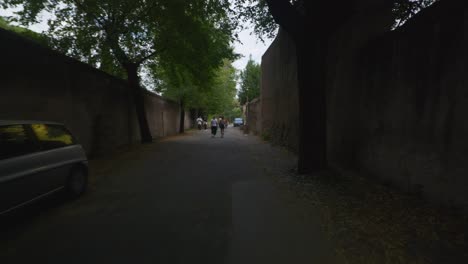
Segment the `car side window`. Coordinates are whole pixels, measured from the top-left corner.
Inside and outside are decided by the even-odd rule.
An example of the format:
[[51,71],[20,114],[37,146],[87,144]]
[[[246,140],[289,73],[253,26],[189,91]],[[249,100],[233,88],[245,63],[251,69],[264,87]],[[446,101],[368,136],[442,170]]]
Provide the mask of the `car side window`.
[[73,137],[67,130],[67,129],[62,126],[58,125],[42,124],[32,124],[31,127],[36,136],[38,140],[42,150],[47,150],[59,148],[75,144],[75,141]]
[[11,158],[28,154],[35,152],[38,150],[32,139],[28,135],[23,125],[7,125],[3,126],[0,126],[0,160]]

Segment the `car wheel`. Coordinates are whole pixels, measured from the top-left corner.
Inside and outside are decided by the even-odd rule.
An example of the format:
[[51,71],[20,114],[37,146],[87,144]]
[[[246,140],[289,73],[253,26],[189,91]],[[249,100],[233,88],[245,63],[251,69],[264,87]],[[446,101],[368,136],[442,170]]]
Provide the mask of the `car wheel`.
[[84,169],[78,168],[76,168],[71,171],[69,176],[67,180],[66,190],[69,195],[73,198],[78,197],[84,193],[86,191],[88,182],[88,177],[87,173]]

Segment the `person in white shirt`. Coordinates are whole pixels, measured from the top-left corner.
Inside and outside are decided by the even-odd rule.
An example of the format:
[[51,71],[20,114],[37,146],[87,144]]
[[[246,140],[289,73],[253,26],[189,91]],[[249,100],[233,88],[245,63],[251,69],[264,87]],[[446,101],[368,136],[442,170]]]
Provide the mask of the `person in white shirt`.
[[212,138],[216,136],[217,131],[218,123],[215,117],[213,117],[211,121],[211,128],[212,134]]
[[201,117],[198,117],[196,121],[197,121],[198,128],[200,131],[202,127],[202,123],[203,121]]

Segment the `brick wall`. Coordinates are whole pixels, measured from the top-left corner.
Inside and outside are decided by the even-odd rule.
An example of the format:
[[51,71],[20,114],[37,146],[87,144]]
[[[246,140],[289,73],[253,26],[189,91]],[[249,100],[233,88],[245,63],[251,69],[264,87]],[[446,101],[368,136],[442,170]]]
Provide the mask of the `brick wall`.
[[[12,120],[43,120],[60,122],[66,124],[79,140],[88,153],[102,153],[139,141],[139,132],[134,107],[124,81],[82,63],[41,46],[32,41],[23,38],[13,33],[0,29],[0,119]],[[177,134],[179,127],[179,108],[178,104],[163,99],[159,96],[148,91],[145,96],[145,102],[149,123],[153,137],[157,137]],[[187,113],[186,126],[190,127],[191,123]]]

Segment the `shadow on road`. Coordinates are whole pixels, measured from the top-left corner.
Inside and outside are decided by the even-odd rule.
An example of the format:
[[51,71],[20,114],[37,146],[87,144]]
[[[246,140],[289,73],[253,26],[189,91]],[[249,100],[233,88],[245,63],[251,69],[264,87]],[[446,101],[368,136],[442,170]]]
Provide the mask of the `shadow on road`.
[[60,208],[73,201],[72,199],[68,198],[64,192],[56,192],[41,199],[6,213],[0,216],[0,236],[2,239],[1,243],[15,237],[20,233],[27,230],[28,226],[32,224],[45,215],[49,215]]

